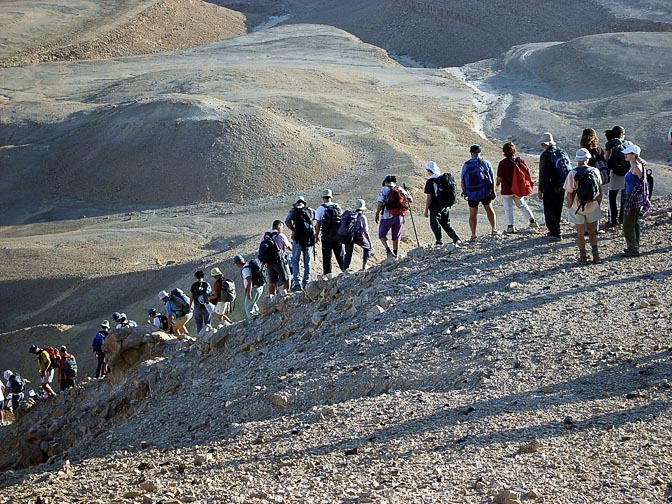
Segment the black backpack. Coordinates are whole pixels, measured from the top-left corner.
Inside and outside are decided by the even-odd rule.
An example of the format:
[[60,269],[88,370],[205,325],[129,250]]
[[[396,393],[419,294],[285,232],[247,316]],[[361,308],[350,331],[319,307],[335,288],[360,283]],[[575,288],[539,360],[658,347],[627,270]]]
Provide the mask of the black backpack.
[[434,198],[436,202],[436,206],[442,209],[452,207],[455,203],[457,199],[457,193],[458,195],[457,186],[454,178],[450,173],[445,173],[434,179],[434,187],[435,191]]
[[314,245],[316,241],[315,229],[312,222],[312,212],[306,206],[298,208],[294,208],[292,219],[292,225],[294,229],[295,241],[303,248],[309,247]]
[[339,230],[342,219],[342,210],[338,204],[334,203],[326,203],[322,205],[325,209],[321,220],[321,233],[323,241],[330,242],[339,241]]
[[249,261],[246,266],[250,268],[253,286],[257,287],[261,287],[265,285],[266,281],[265,276],[260,263],[256,260],[252,259],[254,260]]
[[276,243],[275,238],[278,234],[277,230],[265,233],[258,249],[258,259],[261,263],[272,264],[276,263],[280,261],[280,250]]
[[161,329],[164,331],[168,331],[168,319],[166,315],[162,314],[157,314],[155,318],[158,317],[160,321],[161,325]]
[[610,152],[608,162],[608,167],[612,172],[614,174],[618,176],[623,176],[629,171],[629,163],[627,162],[623,153],[625,146],[623,142],[619,139],[614,139],[607,143],[606,148],[611,149]]
[[599,182],[595,169],[589,166],[580,166],[575,169],[574,180],[577,184],[577,188],[574,194],[578,201],[578,206],[575,214],[584,209],[586,204],[597,199],[599,195]]
[[23,392],[25,388],[25,383],[19,374],[14,374],[9,377],[10,388],[13,394],[19,394]]
[[195,302],[202,306],[206,306],[208,304],[208,300],[212,292],[211,286],[206,281],[200,281],[195,283],[193,288]]

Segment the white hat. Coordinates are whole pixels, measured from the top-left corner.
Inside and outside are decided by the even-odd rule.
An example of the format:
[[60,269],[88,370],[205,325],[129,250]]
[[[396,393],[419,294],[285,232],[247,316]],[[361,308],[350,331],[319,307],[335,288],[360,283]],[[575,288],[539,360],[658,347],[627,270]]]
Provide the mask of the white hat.
[[430,161],[425,164],[425,169],[435,175],[440,175],[441,173],[440,169],[437,164],[433,161]]
[[364,199],[356,199],[353,207],[355,211],[362,211],[367,210],[366,204]]
[[582,160],[586,161],[592,157],[588,149],[584,148],[581,148],[576,151],[575,160],[580,161],[578,160]]
[[103,321],[100,325],[101,327],[105,329],[109,329],[110,328],[110,324],[108,320],[103,320]]
[[553,135],[549,132],[544,132],[539,140],[538,144],[543,144],[551,146],[555,146],[557,144],[554,140]]
[[159,299],[162,300],[165,298],[171,297],[167,291],[163,290],[158,294]]
[[322,198],[331,198],[333,197],[333,193],[331,189],[327,189],[322,192]]
[[4,380],[8,381],[12,374],[13,374],[11,370],[5,370],[3,376],[4,376]]
[[626,146],[626,148],[621,152],[625,155],[631,153],[635,154],[639,156],[641,152],[641,148],[635,144],[631,144]]
[[304,197],[302,196],[297,196],[295,200],[295,204],[301,202],[305,204],[306,202]]

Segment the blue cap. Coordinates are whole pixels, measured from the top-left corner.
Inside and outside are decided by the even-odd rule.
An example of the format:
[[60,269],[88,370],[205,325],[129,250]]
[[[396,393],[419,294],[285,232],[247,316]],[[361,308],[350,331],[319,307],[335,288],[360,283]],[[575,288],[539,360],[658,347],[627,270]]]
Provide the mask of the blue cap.
[[31,345],[29,349],[29,353],[36,353],[37,349],[38,349],[37,345],[33,344],[34,345]]
[[156,312],[155,308],[149,308],[147,311],[148,315],[152,315],[151,314]]

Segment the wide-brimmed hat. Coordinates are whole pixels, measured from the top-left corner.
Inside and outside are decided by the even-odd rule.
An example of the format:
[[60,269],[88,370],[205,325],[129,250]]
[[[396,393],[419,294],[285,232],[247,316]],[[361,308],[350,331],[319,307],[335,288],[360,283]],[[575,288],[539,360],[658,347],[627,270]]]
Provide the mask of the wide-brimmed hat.
[[441,173],[439,166],[433,161],[428,161],[425,165],[425,169],[435,175],[440,175]]
[[101,327],[105,329],[109,329],[110,328],[110,324],[108,320],[103,320],[103,321],[100,325]]
[[322,193],[322,198],[331,198],[333,197],[333,193],[331,189],[325,189]]
[[164,290],[163,290],[158,294],[158,298],[161,300],[166,299],[164,298],[169,298],[170,296],[168,292]]
[[366,204],[364,199],[356,199],[353,207],[355,211],[362,211],[367,210]]
[[213,277],[217,276],[221,276],[222,274],[221,270],[217,267],[213,267],[210,272]]
[[625,155],[626,154],[631,154],[629,153],[635,154],[639,156],[641,152],[641,148],[635,144],[631,144],[626,146],[624,150],[621,152]]
[[3,376],[5,381],[8,381],[12,374],[13,374],[11,370],[5,370]]
[[112,318],[115,322],[120,320],[122,318],[122,314],[119,312],[114,312],[112,316]]
[[65,353],[67,353],[67,347],[64,345],[63,344],[60,348],[60,352]]
[[305,205],[306,201],[305,198],[302,196],[297,196],[295,200],[295,204],[300,203],[304,203]]
[[581,148],[576,151],[575,158],[575,160],[579,161],[581,160],[586,161],[592,157],[592,156],[587,148]]
[[553,135],[549,132],[544,132],[537,143],[552,146],[556,145],[556,143],[554,140]]

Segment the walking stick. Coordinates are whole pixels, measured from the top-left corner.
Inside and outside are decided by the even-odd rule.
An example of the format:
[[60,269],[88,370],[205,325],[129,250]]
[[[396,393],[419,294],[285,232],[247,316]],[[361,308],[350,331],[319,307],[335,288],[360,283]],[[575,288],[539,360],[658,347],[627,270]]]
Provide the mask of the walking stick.
[[[412,210],[411,205],[409,202],[408,211],[409,209],[409,214],[411,218],[412,224],[416,238],[417,244],[419,249],[421,247],[418,236],[416,227],[415,225]],[[403,183],[403,187],[406,192],[407,190],[405,183],[404,185]]]

